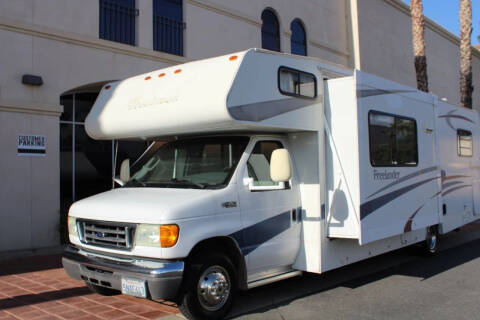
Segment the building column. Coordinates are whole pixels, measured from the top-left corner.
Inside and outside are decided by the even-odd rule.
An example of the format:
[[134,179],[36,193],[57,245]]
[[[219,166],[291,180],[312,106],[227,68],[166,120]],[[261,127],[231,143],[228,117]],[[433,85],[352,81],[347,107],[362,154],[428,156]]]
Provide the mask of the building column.
[[137,40],[137,46],[143,48],[153,50],[153,0],[136,0],[136,7],[139,11],[139,15],[137,18],[136,30]]

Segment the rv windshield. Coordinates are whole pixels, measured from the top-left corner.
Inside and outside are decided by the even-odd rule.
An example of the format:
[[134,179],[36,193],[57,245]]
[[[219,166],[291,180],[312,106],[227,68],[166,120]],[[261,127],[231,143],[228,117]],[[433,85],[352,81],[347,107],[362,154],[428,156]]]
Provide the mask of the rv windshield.
[[134,173],[124,187],[152,187],[177,188],[218,189],[227,185],[249,141],[249,137],[230,137],[209,137],[178,140],[167,143],[145,154],[138,162],[136,166],[138,170],[133,169]]

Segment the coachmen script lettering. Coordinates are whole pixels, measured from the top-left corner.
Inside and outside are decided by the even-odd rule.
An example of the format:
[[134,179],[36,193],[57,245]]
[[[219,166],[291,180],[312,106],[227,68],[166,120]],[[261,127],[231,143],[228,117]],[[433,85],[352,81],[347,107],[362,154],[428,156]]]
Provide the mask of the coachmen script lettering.
[[389,180],[398,179],[400,176],[400,172],[394,170],[392,171],[387,171],[387,169],[386,169],[382,171],[374,169],[373,174],[374,180]]
[[17,155],[22,156],[45,156],[46,152],[46,137],[42,135],[27,135],[20,134],[18,137]]

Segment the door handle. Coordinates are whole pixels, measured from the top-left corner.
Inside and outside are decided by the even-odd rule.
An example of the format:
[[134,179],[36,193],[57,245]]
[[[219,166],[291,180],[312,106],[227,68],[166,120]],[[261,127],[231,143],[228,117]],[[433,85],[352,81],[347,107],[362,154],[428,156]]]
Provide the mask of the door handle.
[[292,221],[297,222],[301,222],[301,220],[302,208],[300,207],[298,208],[293,208],[291,211],[291,215]]
[[222,207],[227,208],[233,208],[237,207],[237,202],[235,201],[229,201],[222,203]]

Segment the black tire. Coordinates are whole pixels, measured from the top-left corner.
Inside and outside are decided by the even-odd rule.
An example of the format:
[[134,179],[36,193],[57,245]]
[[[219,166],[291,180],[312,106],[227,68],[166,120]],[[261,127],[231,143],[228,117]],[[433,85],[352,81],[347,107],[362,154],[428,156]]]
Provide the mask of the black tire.
[[437,226],[431,226],[426,229],[426,240],[425,240],[423,245],[424,249],[424,253],[428,256],[433,255],[438,252],[438,238],[439,240],[438,234],[438,230]]
[[[178,301],[179,308],[183,315],[188,319],[205,319],[212,320],[221,319],[225,317],[231,309],[234,297],[237,287],[237,280],[235,268],[227,256],[219,253],[211,254],[200,254],[193,258],[187,267],[185,280]],[[211,285],[207,289],[206,285]]]
[[121,293],[120,291],[104,287],[92,284],[93,283],[86,282],[87,287],[93,292],[104,296],[109,296],[118,295]]

